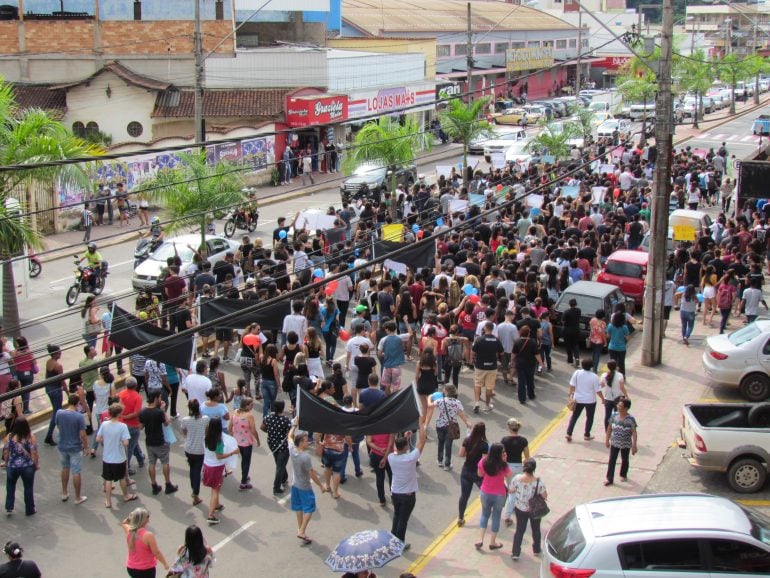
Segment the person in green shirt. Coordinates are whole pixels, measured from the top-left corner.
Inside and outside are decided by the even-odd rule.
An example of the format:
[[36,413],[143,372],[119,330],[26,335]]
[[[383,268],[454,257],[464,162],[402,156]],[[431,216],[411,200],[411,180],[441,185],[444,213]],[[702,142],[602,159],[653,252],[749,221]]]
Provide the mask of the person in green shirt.
[[641,209],[638,214],[640,215],[640,219],[641,217],[646,223],[650,223],[651,212],[649,208],[647,203],[643,203]]

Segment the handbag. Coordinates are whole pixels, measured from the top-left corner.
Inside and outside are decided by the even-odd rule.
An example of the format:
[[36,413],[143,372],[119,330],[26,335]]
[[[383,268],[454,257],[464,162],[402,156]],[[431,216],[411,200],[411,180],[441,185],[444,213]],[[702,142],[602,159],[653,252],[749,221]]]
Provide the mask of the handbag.
[[171,425],[169,424],[164,424],[163,429],[164,441],[169,444],[174,444],[178,441]]
[[571,412],[575,410],[576,406],[576,402],[574,398],[569,398],[568,402],[567,403],[567,409]]
[[528,503],[530,515],[532,518],[539,519],[547,515],[550,511],[545,498],[539,494],[539,478],[537,478],[534,495],[530,499]]
[[450,439],[455,440],[460,438],[460,427],[458,422],[451,420],[446,406],[446,401],[442,405],[446,417],[447,423],[447,434]]

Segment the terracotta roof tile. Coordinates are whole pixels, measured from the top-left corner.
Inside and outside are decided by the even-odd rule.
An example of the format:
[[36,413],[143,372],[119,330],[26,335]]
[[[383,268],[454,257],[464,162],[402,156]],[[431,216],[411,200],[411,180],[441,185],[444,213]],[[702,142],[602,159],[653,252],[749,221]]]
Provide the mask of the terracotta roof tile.
[[64,83],[52,86],[53,89],[65,89],[89,83],[94,78],[105,72],[111,72],[131,85],[149,90],[160,91],[166,90],[172,87],[172,84],[139,74],[116,61],[112,61],[107,64],[90,76],[84,79],[69,83]]
[[[205,118],[220,117],[258,116],[273,117],[281,115],[284,109],[284,98],[291,89],[224,89],[222,90],[205,90],[203,97],[203,114]],[[170,90],[158,94],[152,116],[156,118],[192,118],[194,114],[194,92],[190,90]]]
[[12,83],[11,86],[16,102],[21,109],[39,108],[48,112],[56,119],[61,119],[67,109],[65,90],[51,89],[50,85],[36,84],[28,84]]

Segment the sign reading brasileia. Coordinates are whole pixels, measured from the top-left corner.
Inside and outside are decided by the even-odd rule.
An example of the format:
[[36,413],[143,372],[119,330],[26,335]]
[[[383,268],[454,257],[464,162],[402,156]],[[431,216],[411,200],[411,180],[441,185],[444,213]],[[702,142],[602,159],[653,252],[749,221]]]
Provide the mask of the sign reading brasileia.
[[554,64],[553,46],[547,47],[532,47],[508,49],[506,53],[507,72],[511,72],[548,67]]

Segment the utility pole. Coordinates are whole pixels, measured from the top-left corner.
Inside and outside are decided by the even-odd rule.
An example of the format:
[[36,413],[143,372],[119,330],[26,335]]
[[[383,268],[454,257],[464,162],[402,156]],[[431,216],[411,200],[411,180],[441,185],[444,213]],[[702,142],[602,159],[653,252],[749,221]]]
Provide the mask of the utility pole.
[[664,297],[666,277],[667,251],[667,243],[669,220],[668,206],[671,176],[671,161],[673,142],[672,60],[673,24],[673,0],[663,0],[662,12],[661,53],[658,75],[659,89],[656,106],[657,110],[655,132],[657,159],[655,169],[654,196],[652,206],[652,221],[649,265],[647,270],[644,306],[644,324],[642,354],[642,363],[646,366],[654,366],[662,363]]
[[[754,104],[758,106],[760,102],[759,93],[759,71],[757,70],[755,77],[755,81]],[[753,46],[755,59],[758,53],[757,47],[758,33],[758,24],[756,20],[754,21]]]
[[194,84],[194,109],[195,141],[199,143],[205,142],[205,132],[203,124],[203,61],[202,48],[201,25],[200,0],[194,0],[195,4],[194,9],[195,28],[194,29],[194,53],[195,59]]
[[578,39],[576,75],[575,95],[578,95],[580,91],[581,81],[581,63],[582,41],[582,7],[578,5]]
[[467,43],[466,52],[467,50],[466,59],[467,72],[468,92],[468,103],[470,104],[473,100],[473,77],[472,73],[473,67],[473,53],[472,32],[471,9],[471,3],[467,2]]

